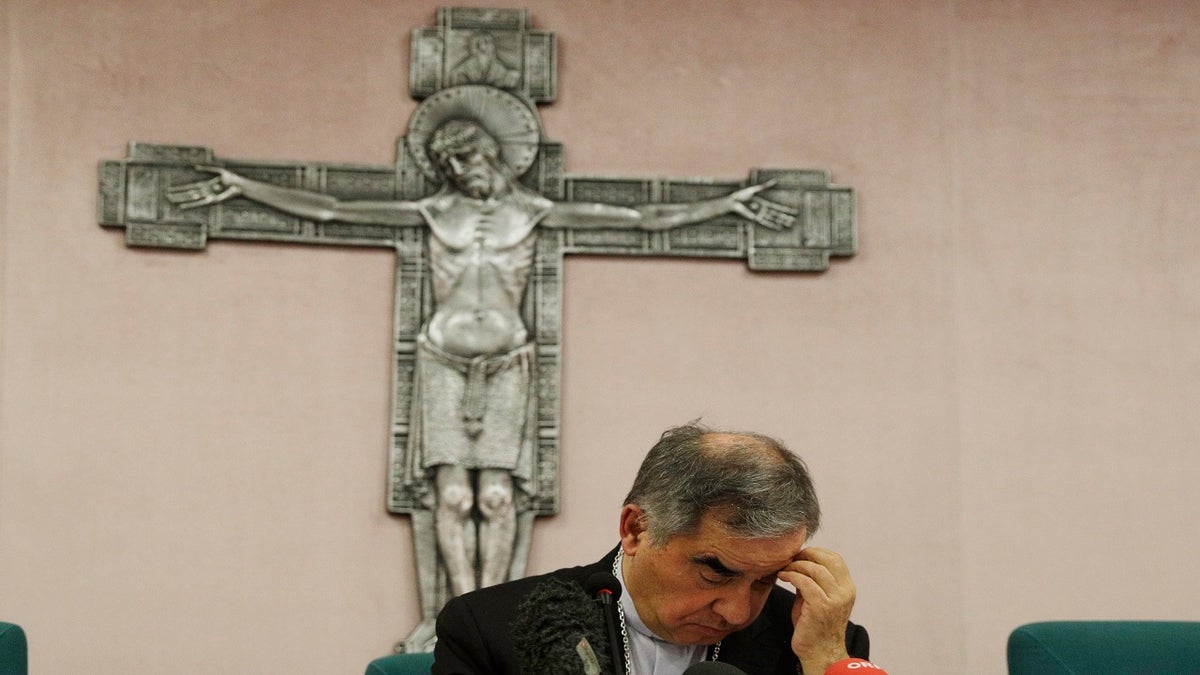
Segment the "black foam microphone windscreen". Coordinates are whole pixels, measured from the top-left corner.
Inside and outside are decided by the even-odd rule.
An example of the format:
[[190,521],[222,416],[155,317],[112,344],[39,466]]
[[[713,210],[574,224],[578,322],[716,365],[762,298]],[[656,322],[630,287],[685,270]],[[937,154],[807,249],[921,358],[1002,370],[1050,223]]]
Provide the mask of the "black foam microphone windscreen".
[[604,617],[600,608],[578,584],[554,578],[548,578],[537,586],[519,605],[512,627],[512,642],[525,675],[612,675],[614,670]]

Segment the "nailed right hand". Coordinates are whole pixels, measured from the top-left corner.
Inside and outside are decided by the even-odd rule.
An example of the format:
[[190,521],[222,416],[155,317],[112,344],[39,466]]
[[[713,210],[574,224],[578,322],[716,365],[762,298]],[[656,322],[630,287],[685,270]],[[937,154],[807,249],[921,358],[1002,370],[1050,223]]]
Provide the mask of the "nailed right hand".
[[188,209],[212,205],[242,194],[241,177],[236,174],[221,167],[205,165],[197,165],[196,170],[218,174],[215,178],[169,187],[166,192],[167,199],[182,209]]

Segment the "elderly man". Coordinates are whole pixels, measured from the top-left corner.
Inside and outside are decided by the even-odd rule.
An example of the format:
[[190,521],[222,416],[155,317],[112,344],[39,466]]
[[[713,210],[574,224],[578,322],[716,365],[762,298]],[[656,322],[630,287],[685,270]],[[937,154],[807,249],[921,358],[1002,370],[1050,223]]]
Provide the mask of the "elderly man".
[[[805,545],[819,525],[820,508],[805,464],[775,440],[760,434],[714,431],[693,423],[666,431],[646,457],[619,514],[619,546],[597,563],[503,584],[450,600],[438,619],[434,675],[572,672],[571,668],[528,663],[528,654],[547,651],[528,642],[557,639],[554,620],[540,619],[545,635],[514,632],[511,624],[554,609],[525,601],[553,584],[576,584],[579,591],[600,573],[611,571],[623,591],[607,619],[615,624],[616,650],[596,649],[610,672],[632,675],[677,675],[701,660],[723,661],[749,674],[830,674],[846,667],[876,669],[865,661],[869,647],[866,630],[848,621],[856,592],[845,562],[835,551]],[[776,584],[779,580],[796,588],[796,594]]]

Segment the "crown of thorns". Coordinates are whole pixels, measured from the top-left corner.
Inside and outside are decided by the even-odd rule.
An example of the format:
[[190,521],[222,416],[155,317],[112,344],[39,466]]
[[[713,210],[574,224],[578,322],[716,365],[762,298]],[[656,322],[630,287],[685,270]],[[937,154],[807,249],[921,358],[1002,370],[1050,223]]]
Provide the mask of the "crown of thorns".
[[435,181],[441,180],[434,158],[430,157],[429,143],[434,133],[446,123],[455,120],[474,123],[497,143],[500,158],[517,177],[527,172],[537,156],[541,134],[539,121],[535,112],[519,98],[502,90],[486,85],[462,85],[442,90],[425,99],[413,114],[405,140],[409,152],[426,176]]

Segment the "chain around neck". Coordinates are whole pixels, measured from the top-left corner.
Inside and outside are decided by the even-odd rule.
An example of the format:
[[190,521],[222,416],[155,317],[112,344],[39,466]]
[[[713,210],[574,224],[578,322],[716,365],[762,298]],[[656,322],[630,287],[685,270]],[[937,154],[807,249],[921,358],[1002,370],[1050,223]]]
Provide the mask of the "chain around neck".
[[[629,638],[624,610],[619,597],[616,603],[625,669],[626,675],[633,675],[632,658]],[[620,572],[621,564],[623,560],[623,549],[618,546],[612,569],[613,575],[619,579],[623,578]],[[710,661],[718,661],[721,646],[721,640],[712,645]]]

